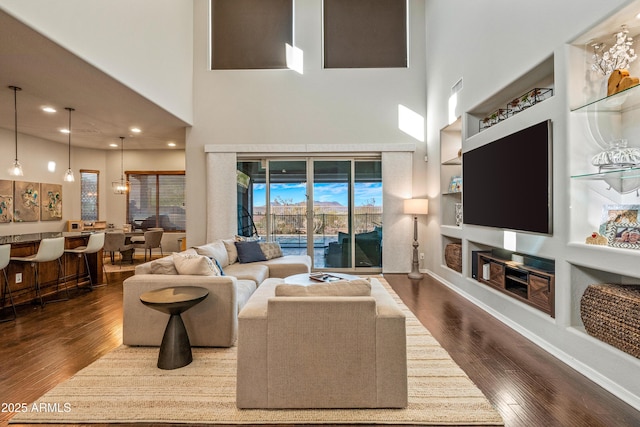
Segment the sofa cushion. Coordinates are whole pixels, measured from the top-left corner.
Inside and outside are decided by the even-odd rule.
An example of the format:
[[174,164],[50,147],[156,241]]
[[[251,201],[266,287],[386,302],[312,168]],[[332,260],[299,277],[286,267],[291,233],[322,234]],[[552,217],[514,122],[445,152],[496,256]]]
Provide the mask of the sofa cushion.
[[366,279],[356,279],[349,281],[345,280],[329,283],[322,283],[305,285],[289,284],[280,284],[275,287],[275,296],[311,297],[338,296],[371,296],[371,285]]
[[153,274],[178,275],[178,272],[175,266],[174,261],[172,256],[168,257],[161,258],[150,262],[150,273]]
[[217,260],[222,268],[223,268],[230,264],[229,257],[226,247],[222,240],[217,240],[215,241],[201,246],[197,246],[194,248],[198,254],[208,256],[209,258],[213,258]]
[[283,256],[283,254],[279,243],[275,242],[259,242],[260,249],[261,249],[266,259],[269,260],[274,258],[278,258]]
[[269,277],[269,268],[265,265],[261,263],[255,263],[245,264],[235,263],[225,268],[225,275],[235,277],[239,280],[252,280],[258,285],[260,284]]
[[304,273],[309,273],[311,269],[311,258],[307,255],[289,255],[276,258],[260,263],[268,266],[268,277],[275,278],[284,278],[292,275]]
[[252,296],[255,291],[257,287],[256,283],[251,280],[236,280],[237,298],[237,306],[238,314],[242,310],[251,296]]
[[220,272],[213,261],[209,257],[201,255],[187,255],[177,254],[173,253],[173,261],[178,274],[183,275],[194,275],[215,276],[219,276]]
[[267,259],[262,251],[258,242],[252,241],[246,241],[242,242],[234,242],[237,249],[239,262],[244,264],[245,263],[249,263],[261,261],[266,261]]

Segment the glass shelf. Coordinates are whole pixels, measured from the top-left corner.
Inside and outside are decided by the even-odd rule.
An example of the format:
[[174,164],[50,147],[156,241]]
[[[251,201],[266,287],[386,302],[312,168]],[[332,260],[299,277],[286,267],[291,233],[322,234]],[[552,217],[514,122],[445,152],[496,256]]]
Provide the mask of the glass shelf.
[[458,157],[442,162],[442,165],[460,165],[462,164],[461,157]]
[[623,179],[640,178],[640,166],[621,169],[611,170],[603,170],[599,172],[580,173],[572,176],[570,177],[574,179],[593,180],[601,180],[609,178],[618,179]]
[[636,85],[612,95],[598,98],[583,105],[571,109],[572,112],[583,112],[583,113],[595,111],[606,112],[619,112],[635,108],[640,106],[640,85]]
[[461,195],[462,193],[462,191],[456,191],[454,192],[447,192],[441,193],[444,195]]

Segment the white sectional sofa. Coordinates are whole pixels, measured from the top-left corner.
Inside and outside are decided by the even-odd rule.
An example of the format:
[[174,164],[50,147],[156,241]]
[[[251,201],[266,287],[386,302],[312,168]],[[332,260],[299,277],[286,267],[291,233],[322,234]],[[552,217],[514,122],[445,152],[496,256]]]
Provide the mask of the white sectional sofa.
[[216,260],[221,268],[224,275],[206,275],[178,274],[172,255],[137,266],[134,275],[123,282],[123,345],[160,346],[168,316],[143,305],[140,301],[140,295],[145,292],[166,287],[185,286],[200,286],[209,290],[209,295],[205,300],[189,310],[182,315],[192,346],[215,347],[229,347],[235,344],[238,331],[238,314],[258,286],[268,278],[283,278],[291,275],[310,272],[312,259],[306,255],[279,256],[272,252],[268,260],[252,262],[239,262],[234,238],[215,241],[180,253],[182,255],[202,255]]

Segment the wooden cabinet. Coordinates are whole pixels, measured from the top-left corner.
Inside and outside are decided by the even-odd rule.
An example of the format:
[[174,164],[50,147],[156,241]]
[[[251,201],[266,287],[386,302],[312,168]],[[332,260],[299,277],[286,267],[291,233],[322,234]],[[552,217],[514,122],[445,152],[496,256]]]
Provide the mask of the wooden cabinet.
[[478,253],[478,281],[545,312],[555,318],[554,293],[555,276],[554,272],[545,271],[532,267],[496,257],[488,254]]

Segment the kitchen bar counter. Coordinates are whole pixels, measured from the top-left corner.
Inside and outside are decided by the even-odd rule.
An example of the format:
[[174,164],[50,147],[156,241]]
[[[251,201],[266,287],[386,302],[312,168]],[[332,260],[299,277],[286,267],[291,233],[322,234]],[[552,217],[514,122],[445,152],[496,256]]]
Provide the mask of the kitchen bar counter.
[[[48,238],[65,237],[65,248],[69,249],[86,245],[91,232],[43,232],[0,236],[0,244],[11,244],[11,256],[23,257],[37,253],[40,240]],[[24,304],[33,302],[36,297],[34,286],[34,270],[28,263],[16,262],[10,262],[6,269],[12,294],[16,304]],[[78,268],[82,277],[86,270],[83,258],[76,255],[64,253],[62,260],[63,270],[61,274],[60,290],[64,291],[65,286],[70,288],[75,287],[75,275]],[[40,264],[39,273],[42,293],[45,298],[55,292],[57,273],[57,261]],[[103,251],[88,255],[89,266],[94,285],[102,283],[103,274],[102,259]],[[80,286],[88,286],[88,280],[85,275],[85,280],[80,282]],[[8,298],[4,298],[5,305],[9,304]],[[18,280],[21,273],[22,281]]]

